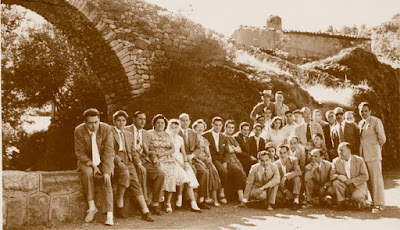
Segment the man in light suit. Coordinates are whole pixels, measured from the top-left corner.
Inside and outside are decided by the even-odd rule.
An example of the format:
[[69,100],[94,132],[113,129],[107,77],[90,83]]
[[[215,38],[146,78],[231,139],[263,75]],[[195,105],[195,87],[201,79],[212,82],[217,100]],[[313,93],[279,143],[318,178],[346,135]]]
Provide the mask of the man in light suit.
[[115,178],[117,181],[117,195],[116,200],[117,210],[116,215],[124,219],[126,216],[124,212],[124,195],[126,190],[129,189],[131,193],[140,206],[142,213],[142,219],[151,222],[155,221],[150,215],[150,213],[143,195],[141,185],[138,178],[136,170],[139,170],[142,174],[146,172],[146,168],[142,165],[137,153],[134,148],[133,135],[128,131],[124,129],[127,121],[128,115],[125,111],[119,110],[113,114],[113,118],[114,126],[112,130],[114,139],[115,165]]
[[299,198],[301,187],[301,179],[302,173],[297,158],[289,156],[289,146],[284,144],[279,146],[278,150],[279,154],[279,160],[274,162],[278,167],[280,174],[281,181],[279,187],[277,194],[277,198],[282,202],[279,202],[285,204],[287,200],[294,198],[292,206],[293,209],[299,209]]
[[290,146],[289,156],[295,157],[298,159],[300,168],[302,172],[303,173],[304,173],[306,161],[306,157],[305,150],[303,147],[298,144],[298,140],[297,136],[289,136],[288,138],[289,148]]
[[338,148],[339,157],[335,158],[332,163],[332,167],[330,175],[330,179],[333,181],[333,187],[335,191],[338,207],[339,210],[343,210],[347,209],[347,201],[345,204],[346,196],[347,191],[350,195],[350,200],[354,202],[359,209],[364,206],[364,202],[367,191],[367,182],[369,178],[367,169],[364,161],[361,157],[351,154],[351,150],[349,142],[342,142]]
[[193,168],[200,186],[197,189],[199,200],[199,208],[204,209],[210,209],[210,207],[203,201],[208,194],[207,190],[208,188],[209,177],[209,173],[208,169],[206,165],[201,163],[201,161],[192,161],[191,159],[195,158],[201,153],[200,147],[200,143],[197,136],[197,133],[193,130],[189,128],[190,123],[191,123],[189,115],[183,112],[179,117],[180,123],[181,128],[178,134],[184,139],[185,149],[187,156],[192,167]]
[[263,201],[268,211],[274,210],[271,206],[275,204],[276,195],[280,181],[280,175],[277,166],[273,163],[274,155],[264,150],[258,153],[258,159],[259,163],[254,164],[251,169],[246,181],[246,185],[244,194],[244,198],[242,200],[241,206],[243,206],[251,199],[259,200]]
[[339,143],[334,143],[334,146],[338,146],[338,144],[342,142],[349,142],[352,149],[352,154],[355,155],[359,155],[360,137],[360,132],[359,128],[355,122],[348,121],[344,119],[344,112],[342,108],[341,107],[337,107],[334,111],[336,118],[336,125],[335,125],[333,130],[332,131],[334,136],[338,137],[339,138],[334,138],[334,141],[339,141]]
[[321,149],[313,149],[311,152],[311,162],[305,168],[305,175],[304,177],[307,202],[307,206],[312,206],[314,203],[314,196],[317,192],[319,200],[318,204],[327,204],[327,196],[329,195],[334,198],[334,191],[332,186],[332,182],[330,179],[330,173],[332,166],[331,162],[323,160],[323,154]]
[[319,133],[323,136],[324,136],[323,131],[320,125],[320,124],[311,121],[311,112],[309,108],[304,106],[301,110],[304,121],[300,124],[295,127],[294,135],[298,137],[299,145],[303,147],[307,151],[311,151],[312,149],[312,137],[315,133]]
[[237,157],[240,161],[247,176],[252,165],[257,162],[256,158],[252,158],[250,154],[250,140],[249,136],[250,132],[250,124],[246,122],[242,122],[239,127],[239,132],[233,135],[233,136],[239,144],[241,151],[240,153],[236,153]]
[[386,141],[385,131],[381,120],[380,119],[370,115],[371,114],[370,105],[364,102],[359,105],[360,114],[363,119],[359,124],[361,135],[361,139],[360,154],[365,160],[369,175],[370,179],[368,182],[368,186],[373,200],[374,207],[372,211],[373,213],[377,213],[381,211],[385,205],[384,196],[384,185],[382,173],[382,155],[381,150]]
[[139,175],[139,179],[141,182],[144,196],[147,197],[147,187],[150,187],[152,191],[152,200],[149,208],[152,214],[158,215],[162,214],[158,206],[159,201],[161,196],[162,189],[164,185],[164,172],[161,170],[159,161],[154,160],[158,158],[152,155],[148,152],[151,136],[147,131],[143,129],[146,123],[146,116],[144,112],[136,111],[133,117],[133,124],[124,128],[126,130],[132,133],[133,137],[133,142],[134,148],[140,159],[141,162],[147,171],[141,175]]
[[94,200],[95,189],[94,184],[94,179],[102,178],[103,182],[104,198],[107,214],[107,218],[105,224],[110,226],[114,225],[113,216],[113,193],[111,183],[111,176],[114,170],[114,157],[112,128],[107,124],[100,121],[100,114],[98,110],[93,108],[85,111],[83,114],[85,121],[84,123],[77,126],[74,133],[74,147],[78,162],[78,170],[82,172],[82,178],[84,191],[89,205],[89,209],[85,218],[85,222],[91,222],[98,211],[95,205]]
[[249,142],[250,142],[249,153],[251,157],[252,161],[253,160],[257,159],[258,153],[263,150],[265,150],[265,147],[266,143],[265,139],[261,137],[261,134],[263,130],[263,126],[261,124],[257,123],[255,123],[253,127],[254,135],[250,137]]
[[216,167],[220,177],[222,185],[219,195],[221,203],[226,204],[227,202],[224,189],[229,185],[228,176],[228,164],[226,160],[225,152],[229,152],[227,141],[227,137],[222,134],[221,135],[221,131],[223,126],[223,121],[221,117],[214,117],[212,120],[212,129],[209,130],[203,133],[203,137],[207,139],[210,144],[209,148],[213,163]]

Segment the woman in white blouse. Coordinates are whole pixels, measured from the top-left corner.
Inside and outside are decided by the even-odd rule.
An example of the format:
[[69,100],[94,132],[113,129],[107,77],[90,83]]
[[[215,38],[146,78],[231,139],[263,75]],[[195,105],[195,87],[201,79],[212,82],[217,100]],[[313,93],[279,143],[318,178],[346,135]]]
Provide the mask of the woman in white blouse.
[[279,146],[282,144],[286,144],[287,142],[287,134],[282,130],[283,124],[283,120],[280,116],[276,116],[272,119],[269,131],[267,134],[267,142],[272,142],[276,145],[274,146]]

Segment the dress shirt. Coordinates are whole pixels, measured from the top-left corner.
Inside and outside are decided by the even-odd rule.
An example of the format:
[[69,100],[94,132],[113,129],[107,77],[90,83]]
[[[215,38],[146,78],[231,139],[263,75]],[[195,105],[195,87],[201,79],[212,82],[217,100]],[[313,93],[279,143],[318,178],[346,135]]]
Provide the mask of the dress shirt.
[[212,134],[215,141],[215,145],[218,152],[219,152],[219,133],[215,133],[217,132],[212,131]]
[[351,180],[351,173],[350,169],[351,165],[351,156],[348,161],[343,160],[343,161],[345,168],[346,174],[349,180],[350,178]]
[[91,136],[92,153],[92,161],[93,165],[97,166],[99,165],[101,161],[99,153],[99,150],[97,145],[96,136],[96,132],[93,132],[89,131],[89,132]]

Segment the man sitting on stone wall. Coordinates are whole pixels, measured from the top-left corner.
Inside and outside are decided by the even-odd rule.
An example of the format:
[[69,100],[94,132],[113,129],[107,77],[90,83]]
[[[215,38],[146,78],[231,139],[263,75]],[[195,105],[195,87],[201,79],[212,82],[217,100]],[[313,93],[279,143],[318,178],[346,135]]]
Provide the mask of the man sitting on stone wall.
[[74,136],[74,143],[75,153],[78,159],[78,170],[82,172],[82,178],[84,191],[89,205],[89,209],[85,218],[85,222],[91,222],[98,211],[95,205],[94,198],[95,191],[94,180],[97,179],[103,179],[102,184],[104,192],[107,215],[105,225],[114,225],[113,216],[113,193],[111,183],[111,175],[114,170],[114,156],[112,127],[107,124],[100,121],[100,114],[98,110],[93,108],[85,111],[83,114],[85,120],[83,124],[78,125],[75,129]]

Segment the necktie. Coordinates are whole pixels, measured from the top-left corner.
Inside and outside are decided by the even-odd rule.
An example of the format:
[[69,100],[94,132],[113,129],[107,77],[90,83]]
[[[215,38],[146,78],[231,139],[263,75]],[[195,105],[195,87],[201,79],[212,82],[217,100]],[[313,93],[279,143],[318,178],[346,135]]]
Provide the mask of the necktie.
[[366,120],[364,120],[361,127],[360,132],[361,135],[363,131],[363,130],[366,125]]
[[117,130],[117,134],[118,132],[120,142],[119,151],[124,151],[124,144],[125,144],[123,136],[121,131],[119,130]]
[[342,124],[339,124],[339,133],[340,137],[338,138],[340,138],[340,142],[344,142],[345,141],[344,138],[344,130],[343,132],[344,128],[344,123],[340,123]]
[[312,137],[311,136],[310,123],[307,123],[307,127],[306,134],[307,142],[309,142],[310,141]]
[[98,148],[96,140],[96,133],[92,132],[91,135],[92,151],[92,161],[93,165],[98,166],[100,163],[101,162]]
[[213,137],[215,137],[216,147],[217,152],[219,152],[219,134],[217,134]]
[[268,180],[267,175],[267,167],[264,168],[263,179],[263,183],[264,185],[267,184],[268,181],[266,180]]
[[188,143],[188,132],[186,129],[184,132],[185,143],[189,144]]
[[140,135],[140,131],[138,130],[137,131],[137,136],[136,134],[137,137],[136,139],[137,141],[136,145],[137,143],[137,147],[141,147],[142,143]]
[[259,137],[255,137],[256,141],[257,150],[257,154],[259,151]]

